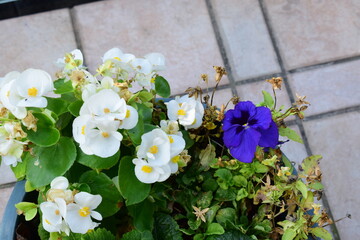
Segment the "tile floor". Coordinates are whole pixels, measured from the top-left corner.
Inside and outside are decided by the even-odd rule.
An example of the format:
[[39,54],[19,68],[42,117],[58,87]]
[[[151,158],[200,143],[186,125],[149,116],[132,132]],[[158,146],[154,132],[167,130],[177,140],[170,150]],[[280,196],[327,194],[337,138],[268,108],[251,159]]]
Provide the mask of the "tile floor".
[[[261,96],[260,89],[270,88],[262,80],[274,76],[281,76],[287,81],[279,97],[283,104],[288,106],[295,100],[295,92],[306,96],[312,104],[304,121],[293,121],[295,130],[301,133],[306,144],[302,145],[294,143],[284,147],[285,153],[297,162],[309,154],[323,154],[324,158],[321,164],[324,174],[325,192],[330,209],[335,219],[339,219],[348,213],[352,214],[352,219],[345,219],[332,228],[335,239],[351,240],[360,238],[360,196],[359,151],[360,128],[356,125],[360,118],[360,99],[357,93],[360,88],[360,5],[358,0],[299,1],[293,0],[185,0],[173,2],[157,0],[153,1],[109,0],[80,5],[73,8],[53,11],[0,21],[0,76],[4,76],[8,71],[17,70],[21,71],[29,67],[41,68],[49,72],[56,72],[53,62],[64,53],[77,47],[82,49],[86,63],[92,71],[101,60],[100,58],[105,51],[115,46],[119,46],[125,51],[141,55],[154,51],[161,52],[166,56],[168,68],[163,74],[171,83],[174,88],[174,94],[182,93],[188,86],[200,83],[200,73],[212,73],[212,65],[225,65],[229,74],[223,83],[215,102],[220,104],[233,94],[238,94],[240,98],[258,101]],[[2,186],[0,190],[0,218],[12,188]],[[15,181],[8,168],[0,167],[0,185]]]

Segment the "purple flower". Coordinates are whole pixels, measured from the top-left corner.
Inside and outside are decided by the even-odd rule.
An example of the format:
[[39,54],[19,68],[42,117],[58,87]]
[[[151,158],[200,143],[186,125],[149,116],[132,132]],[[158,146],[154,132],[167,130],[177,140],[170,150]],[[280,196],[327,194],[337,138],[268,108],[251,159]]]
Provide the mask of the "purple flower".
[[257,146],[275,148],[278,142],[279,132],[278,134],[278,129],[275,123],[272,119],[271,111],[265,107],[256,107],[251,101],[246,101],[244,102],[239,102],[233,110],[228,110],[223,121],[223,126],[224,134],[223,138],[225,146],[229,149],[232,156],[242,162],[248,163],[252,162]]

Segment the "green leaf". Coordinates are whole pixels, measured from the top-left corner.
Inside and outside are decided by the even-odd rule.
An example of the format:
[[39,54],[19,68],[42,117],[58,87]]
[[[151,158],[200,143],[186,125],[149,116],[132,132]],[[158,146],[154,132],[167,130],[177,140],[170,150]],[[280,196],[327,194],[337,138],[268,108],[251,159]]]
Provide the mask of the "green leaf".
[[98,173],[95,171],[90,171],[83,173],[79,180],[80,183],[84,183],[88,184],[91,190],[91,194],[98,194],[102,196],[102,200],[101,204],[97,207],[96,211],[100,212],[103,217],[107,217],[111,216],[117,212],[120,208],[121,204],[121,197],[119,192],[115,185],[112,181],[106,174],[102,173]]
[[36,188],[47,185],[56,177],[61,176],[72,166],[76,158],[76,148],[74,143],[72,139],[65,137],[61,137],[59,141],[54,145],[50,147],[42,147],[34,146],[33,151],[34,155],[32,156],[28,155],[30,159],[29,160],[27,166],[27,178],[31,183]]
[[268,107],[269,108],[273,108],[274,106],[274,100],[272,96],[267,92],[263,90],[262,92],[264,99],[264,105]]
[[103,228],[99,228],[94,231],[92,231],[86,234],[82,235],[81,240],[115,240],[115,236],[109,231]]
[[242,199],[247,197],[248,195],[248,193],[246,189],[244,188],[242,188],[237,192],[236,201],[240,201]]
[[240,175],[237,175],[233,177],[234,184],[239,187],[246,187],[247,185],[247,180],[244,176]]
[[28,221],[32,220],[36,215],[37,214],[37,210],[39,209],[36,208],[32,208],[34,209],[30,209],[30,210],[25,212],[25,220]]
[[126,204],[127,206],[139,203],[146,199],[150,192],[151,184],[146,184],[139,181],[135,175],[135,166],[132,162],[133,157],[129,156],[125,156],[120,160],[119,173],[119,183],[121,195],[126,199]]
[[14,174],[17,179],[18,180],[22,180],[26,175],[26,167],[27,163],[26,158],[29,153],[28,152],[24,152],[22,158],[22,162],[19,163],[14,167],[11,166],[10,168],[11,168]]
[[190,219],[188,220],[188,224],[191,230],[196,230],[200,227],[201,223],[201,221],[202,220],[198,219],[193,218],[195,219]]
[[59,79],[54,82],[54,86],[55,88],[54,93],[58,94],[62,94],[72,92],[74,91],[74,89],[70,80],[66,81],[65,79]]
[[139,119],[143,119],[141,120],[145,123],[151,123],[152,119],[152,108],[150,108],[146,106],[143,104],[136,103],[138,104],[136,104],[137,106],[137,110],[139,115]]
[[46,231],[43,227],[42,223],[40,223],[38,229],[38,233],[41,240],[49,240],[50,236],[50,233]]
[[233,179],[233,177],[229,169],[221,168],[216,171],[214,175],[216,177],[218,177],[217,182],[221,188],[226,189],[228,189],[228,187],[233,185],[234,184]]
[[308,190],[307,186],[300,180],[299,179],[296,183],[296,189],[298,189],[301,193],[305,199],[307,198]]
[[138,99],[139,97],[141,101],[144,102],[148,102],[154,98],[154,95],[152,93],[145,90],[143,90],[139,92],[138,95]]
[[141,203],[129,206],[128,207],[129,214],[133,217],[133,223],[136,229],[143,231],[147,230],[152,231],[153,227],[154,220],[153,216],[154,210],[154,203],[153,203],[148,200],[146,200],[142,202]]
[[315,236],[320,238],[324,240],[329,240],[333,239],[331,234],[325,229],[320,227],[316,227],[314,228],[310,228],[309,231],[311,233],[315,235]]
[[296,237],[296,233],[295,230],[291,229],[293,228],[289,228],[287,229],[286,229],[282,237],[282,240],[291,240],[295,238]]
[[171,93],[170,85],[169,84],[166,79],[160,76],[157,76],[155,79],[155,89],[156,93],[162,97],[166,98],[170,97]]
[[213,161],[216,156],[215,149],[215,147],[211,144],[209,143],[206,148],[200,151],[200,153],[199,157],[201,166],[205,168],[205,169],[209,168],[210,163]]
[[320,190],[324,189],[324,187],[322,183],[318,182],[314,182],[310,184],[309,185],[308,187],[315,190]]
[[226,228],[229,228],[226,226],[230,226],[231,224],[235,224],[236,220],[236,212],[234,208],[225,208],[218,210],[216,217],[216,221],[220,224]]
[[15,207],[21,211],[24,212],[30,211],[29,210],[37,208],[37,205],[35,203],[29,202],[22,202],[15,204]]
[[136,126],[134,128],[127,131],[130,138],[133,141],[134,145],[140,145],[141,143],[141,137],[144,133],[144,123],[140,116],[139,115],[139,119]]
[[151,232],[147,231],[145,231],[141,232],[135,229],[123,235],[124,236],[120,239],[123,240],[153,240],[154,238],[152,236]]
[[192,147],[195,142],[194,140],[190,138],[189,132],[185,130],[181,130],[183,137],[186,143],[185,148],[186,149],[190,149],[188,148]]
[[80,100],[78,100],[76,101],[71,103],[68,107],[69,112],[74,116],[76,117],[79,116],[79,113],[82,106],[84,102]]
[[60,98],[47,98],[48,104],[46,108],[50,110],[59,116],[60,115],[68,111],[67,106],[68,108],[68,103]]
[[279,130],[279,135],[282,136],[288,137],[289,139],[300,143],[304,143],[303,142],[301,138],[297,133],[295,130],[288,128],[290,127],[283,128],[285,127],[281,127],[277,129]]
[[175,220],[169,215],[162,213],[158,213],[156,214],[155,215],[155,220],[153,234],[154,240],[182,240],[182,236],[180,230],[179,232],[179,227]]
[[225,231],[223,227],[218,223],[211,223],[208,227],[206,231],[205,235],[220,235],[225,233]]
[[120,154],[120,150],[114,155],[110,157],[106,158],[104,158],[94,155],[88,155],[82,152],[81,148],[77,148],[78,155],[76,160],[81,164],[89,167],[93,169],[101,170],[104,169],[108,169],[114,166],[119,160]]
[[252,240],[254,239],[244,234],[239,231],[229,230],[231,231],[227,231],[223,234],[219,236],[214,236],[208,240],[212,239],[210,240]]
[[50,146],[51,146],[57,143],[60,138],[60,133],[54,126],[55,122],[47,115],[43,113],[35,113],[34,111],[33,115],[37,120],[37,131],[35,132],[24,127],[23,129],[27,134],[27,138],[32,142],[39,146],[45,147]]

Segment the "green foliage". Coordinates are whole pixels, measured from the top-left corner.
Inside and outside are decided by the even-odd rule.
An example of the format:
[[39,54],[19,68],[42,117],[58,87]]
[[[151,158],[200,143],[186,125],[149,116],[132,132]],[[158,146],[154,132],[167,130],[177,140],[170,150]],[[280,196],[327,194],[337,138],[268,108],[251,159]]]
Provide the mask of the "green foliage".
[[171,93],[170,85],[169,84],[166,79],[160,76],[156,76],[155,81],[155,89],[156,93],[162,97],[166,98],[170,97]]
[[179,230],[179,227],[175,220],[169,215],[162,213],[157,213],[155,216],[154,228],[153,233],[154,240],[165,240],[163,239],[170,240],[182,240],[181,233]]
[[34,116],[37,120],[37,131],[29,130],[28,129],[24,127],[23,129],[27,134],[27,138],[38,146],[45,147],[51,146],[57,143],[60,138],[60,133],[55,127],[55,121],[49,115],[42,113],[35,113],[37,112],[33,113]]
[[48,147],[39,147],[37,146],[33,148],[33,155],[30,154],[26,155],[27,167],[26,172],[27,178],[31,183],[36,188],[44,186],[49,184],[54,178],[58,176],[62,176],[66,171],[70,169],[76,158],[76,150],[75,145],[72,139],[65,137],[61,137],[59,141],[55,145]]
[[280,127],[279,130],[279,135],[282,136],[288,137],[289,139],[300,143],[304,143],[303,142],[301,138],[296,132],[296,131],[291,129],[287,127],[286,128],[282,127]]
[[21,202],[17,204],[15,204],[15,206],[19,212],[25,215],[25,220],[28,221],[32,220],[36,215],[38,210],[37,207],[39,207],[35,204],[30,202]]
[[273,97],[267,92],[263,90],[262,92],[264,100],[260,105],[263,106],[265,106],[271,109],[273,108],[275,103]]
[[148,200],[146,200],[140,203],[129,206],[128,205],[128,210],[131,217],[132,215],[134,227],[138,230],[142,232],[147,230],[152,232],[154,220],[153,216],[154,212],[154,204]]
[[83,104],[83,101],[79,100],[75,101],[70,104],[69,103],[68,109],[71,114],[76,117],[79,116],[80,109]]
[[128,206],[139,203],[146,199],[150,193],[151,185],[140,182],[135,175],[134,169],[134,165],[132,162],[133,157],[129,156],[125,156],[120,160],[119,171],[119,185],[121,194],[126,201],[126,205]]
[[95,170],[96,169],[97,170],[108,169],[114,166],[119,160],[120,155],[120,151],[119,151],[114,155],[107,158],[102,158],[95,155],[88,155],[84,154],[80,148],[77,148],[78,156],[77,154],[77,159],[76,159],[79,163],[89,167]]
[[99,228],[86,234],[81,237],[81,240],[115,240],[115,236],[110,232],[105,229],[101,228]]
[[72,82],[65,79],[59,79],[54,82],[54,86],[55,88],[54,93],[58,94],[62,94],[72,92],[74,91],[74,89],[72,85]]

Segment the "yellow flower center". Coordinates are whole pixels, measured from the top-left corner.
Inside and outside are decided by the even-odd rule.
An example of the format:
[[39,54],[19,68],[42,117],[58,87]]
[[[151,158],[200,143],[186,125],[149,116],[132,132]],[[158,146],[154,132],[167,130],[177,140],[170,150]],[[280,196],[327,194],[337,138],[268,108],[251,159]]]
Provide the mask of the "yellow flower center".
[[6,96],[9,97],[10,95],[10,91],[7,91]]
[[118,57],[115,57],[113,58],[119,61],[120,61],[122,60]]
[[140,169],[144,172],[149,173],[153,172],[152,171],[152,167],[145,165]]
[[103,110],[105,114],[110,113],[110,109],[108,108],[104,108]]
[[170,136],[168,136],[170,143],[173,143],[174,141],[174,139]]
[[38,91],[37,88],[33,87],[31,88],[29,88],[28,91],[28,95],[33,97],[37,96]]
[[101,133],[104,138],[108,138],[109,137],[109,133],[107,132],[103,132]]
[[51,225],[50,221],[47,219],[45,219],[45,222],[50,225]]
[[58,215],[60,215],[60,211],[59,210],[55,210],[55,214]]
[[84,207],[82,208],[81,208],[78,212],[81,217],[85,217],[89,215],[90,215],[90,208],[88,207]]
[[155,78],[151,78],[150,82],[153,83],[155,83]]
[[128,111],[127,109],[125,118],[129,118],[131,114],[129,109]]
[[185,116],[186,115],[186,111],[182,109],[178,110],[177,114],[180,115]]
[[81,129],[81,134],[84,135],[85,135],[85,130],[86,126],[84,124]]
[[153,154],[156,154],[158,151],[158,147],[156,145],[152,145],[154,146],[150,147],[149,152]]
[[174,157],[170,160],[174,163],[178,163],[179,159],[180,161],[180,156],[178,155]]

